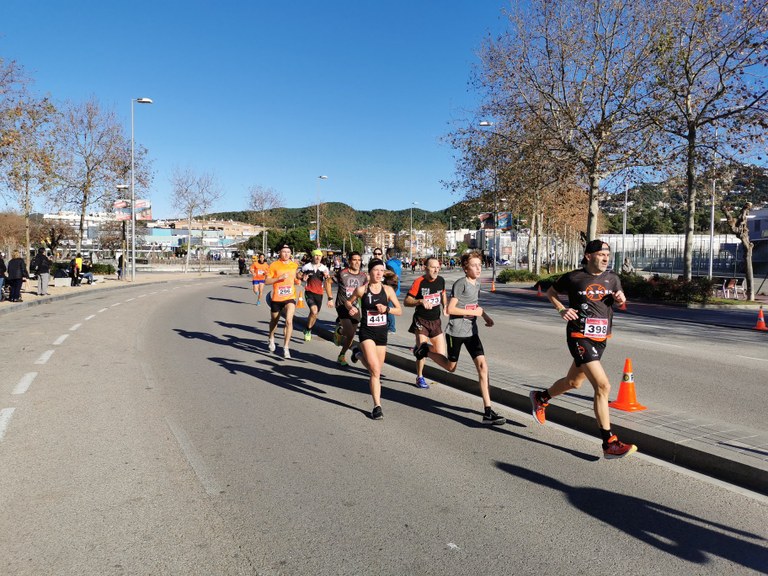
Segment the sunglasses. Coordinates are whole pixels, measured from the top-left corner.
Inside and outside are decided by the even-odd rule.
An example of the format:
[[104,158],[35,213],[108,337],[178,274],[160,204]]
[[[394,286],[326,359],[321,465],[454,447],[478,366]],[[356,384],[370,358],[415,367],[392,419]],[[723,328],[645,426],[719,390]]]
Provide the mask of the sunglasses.
[[383,254],[380,252],[374,252],[373,255],[376,256],[380,256]]

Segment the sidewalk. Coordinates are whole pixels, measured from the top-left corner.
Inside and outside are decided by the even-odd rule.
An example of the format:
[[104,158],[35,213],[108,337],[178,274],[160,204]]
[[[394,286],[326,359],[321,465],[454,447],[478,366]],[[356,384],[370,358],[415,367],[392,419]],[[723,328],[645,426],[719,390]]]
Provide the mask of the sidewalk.
[[[612,410],[612,428],[626,441],[637,444],[644,453],[768,496],[768,432],[751,430],[715,421],[708,421],[683,414],[651,409],[632,413]],[[0,302],[0,314],[48,302],[76,297],[89,291],[127,288],[135,284],[150,284],[222,278],[217,272],[195,272],[186,273],[176,272],[145,272],[137,275],[135,282],[112,279],[78,287],[50,288],[51,296],[37,297],[35,284],[29,283],[30,291],[22,293],[23,303]],[[751,305],[748,310],[720,309],[706,310],[631,303],[627,313],[651,315],[682,321],[708,323],[747,329],[754,328],[757,305]],[[547,409],[548,420],[594,436],[594,416],[591,399],[565,395]],[[520,411],[530,418],[529,383],[504,374],[494,374],[491,389],[493,401]],[[427,378],[471,393],[477,394],[476,372],[472,363],[464,361],[453,375],[427,362],[424,373]],[[412,354],[413,338],[404,328],[389,338],[387,363],[415,373],[415,360]],[[494,298],[528,298],[541,300],[531,287],[498,285]],[[315,326],[316,335],[332,342],[333,323],[322,319]],[[305,313],[296,316],[297,324],[302,326],[306,322]],[[399,320],[401,327],[411,320],[408,316]],[[237,273],[224,276],[231,279]]]

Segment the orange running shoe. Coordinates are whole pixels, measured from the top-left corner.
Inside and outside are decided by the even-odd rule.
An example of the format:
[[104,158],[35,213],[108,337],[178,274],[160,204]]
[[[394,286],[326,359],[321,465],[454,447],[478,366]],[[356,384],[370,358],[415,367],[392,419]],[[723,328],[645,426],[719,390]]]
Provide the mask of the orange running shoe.
[[536,421],[540,424],[544,425],[546,422],[545,410],[549,403],[542,402],[539,398],[537,391],[532,391],[529,395],[532,407],[532,414]]
[[615,459],[624,457],[637,451],[637,446],[633,444],[626,444],[619,441],[616,435],[612,435],[607,442],[607,447],[604,448],[604,457],[607,459]]

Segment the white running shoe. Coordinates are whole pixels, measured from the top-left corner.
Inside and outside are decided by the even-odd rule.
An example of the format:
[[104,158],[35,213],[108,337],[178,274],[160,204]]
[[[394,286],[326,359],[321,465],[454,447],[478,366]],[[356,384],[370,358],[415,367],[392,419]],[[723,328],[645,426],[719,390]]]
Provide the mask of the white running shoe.
[[288,348],[284,348],[284,350],[283,355],[284,359],[291,359],[291,355],[289,350]]
[[268,348],[270,352],[275,352],[276,348],[275,342],[274,339],[270,339],[268,343]]

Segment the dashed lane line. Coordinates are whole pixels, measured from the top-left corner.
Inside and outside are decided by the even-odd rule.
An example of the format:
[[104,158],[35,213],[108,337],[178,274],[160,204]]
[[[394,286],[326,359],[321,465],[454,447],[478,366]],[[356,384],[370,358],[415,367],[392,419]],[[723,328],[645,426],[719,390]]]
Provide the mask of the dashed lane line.
[[85,321],[87,321],[92,319],[96,316],[92,314],[92,315],[87,316],[85,319]]
[[49,350],[45,352],[33,363],[39,365],[46,364],[53,354],[54,354],[55,350]]
[[0,441],[2,441],[5,435],[6,430],[15,409],[16,408],[5,408],[0,410]]
[[82,325],[82,323],[78,323],[69,328],[70,331],[75,331],[79,329]]
[[33,382],[37,376],[37,372],[31,372],[23,375],[10,394],[16,395],[20,395],[26,393],[30,386]]
[[69,336],[69,334],[64,334],[57,338],[53,343],[54,347],[62,344]]

